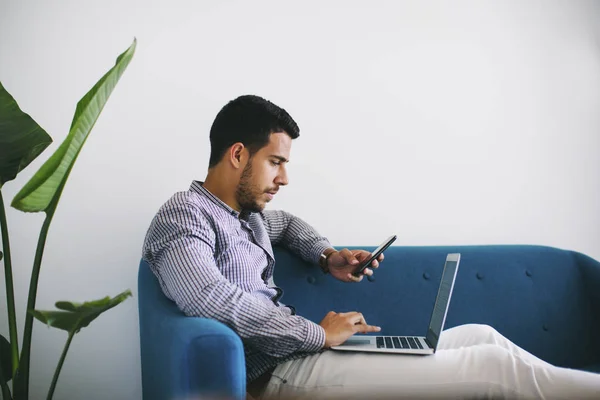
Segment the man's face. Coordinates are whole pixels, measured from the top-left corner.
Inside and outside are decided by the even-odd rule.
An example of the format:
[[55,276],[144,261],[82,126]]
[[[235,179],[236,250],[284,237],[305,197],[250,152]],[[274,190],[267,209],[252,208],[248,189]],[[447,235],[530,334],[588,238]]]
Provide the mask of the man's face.
[[292,139],[285,133],[272,133],[268,145],[262,148],[252,156],[246,165],[241,175],[239,184],[236,191],[236,199],[242,210],[257,212],[262,211],[278,190],[280,186],[287,185],[288,181],[286,169],[286,164],[289,159]]

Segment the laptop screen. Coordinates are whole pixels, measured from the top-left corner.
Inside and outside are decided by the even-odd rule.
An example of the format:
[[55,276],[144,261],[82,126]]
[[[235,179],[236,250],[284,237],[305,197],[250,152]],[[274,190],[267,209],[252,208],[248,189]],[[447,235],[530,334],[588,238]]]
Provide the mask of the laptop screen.
[[458,261],[453,261],[447,260],[444,269],[433,311],[426,337],[429,342],[434,349],[436,350],[440,334],[443,328],[452,291],[458,267]]

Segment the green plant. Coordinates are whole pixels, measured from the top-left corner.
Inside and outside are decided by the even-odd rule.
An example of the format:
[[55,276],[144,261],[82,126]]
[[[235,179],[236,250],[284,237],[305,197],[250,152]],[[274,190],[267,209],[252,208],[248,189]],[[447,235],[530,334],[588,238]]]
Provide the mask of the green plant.
[[[0,82],[0,223],[3,247],[0,256],[4,260],[9,329],[9,340],[0,335],[0,385],[3,399],[23,400],[28,399],[31,342],[34,317],[47,325],[67,331],[68,338],[56,369],[47,398],[51,399],[67,352],[74,335],[89,324],[103,312],[119,304],[132,294],[128,290],[112,298],[108,297],[81,304],[63,301],[56,302],[56,311],[45,311],[35,310],[38,281],[47,234],[65,184],[79,154],[112,91],[134,55],[136,44],[135,38],[133,44],[117,58],[115,66],[108,71],[78,103],[69,133],[60,146],[16,195],[11,204],[15,208],[24,212],[44,212],[46,216],[41,228],[30,282],[22,346],[20,355],[19,350],[15,310],[9,236],[2,191],[3,184],[12,180],[53,142],[49,135],[28,115],[21,110],[14,99]],[[12,380],[12,394],[8,384]]]

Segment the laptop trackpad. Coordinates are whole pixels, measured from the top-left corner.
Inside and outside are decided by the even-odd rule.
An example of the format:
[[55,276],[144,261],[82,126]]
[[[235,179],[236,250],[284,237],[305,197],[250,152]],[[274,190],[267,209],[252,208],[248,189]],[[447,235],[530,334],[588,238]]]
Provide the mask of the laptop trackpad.
[[343,346],[351,346],[364,345],[368,345],[373,343],[371,339],[370,338],[360,337],[350,337],[347,341],[340,345]]

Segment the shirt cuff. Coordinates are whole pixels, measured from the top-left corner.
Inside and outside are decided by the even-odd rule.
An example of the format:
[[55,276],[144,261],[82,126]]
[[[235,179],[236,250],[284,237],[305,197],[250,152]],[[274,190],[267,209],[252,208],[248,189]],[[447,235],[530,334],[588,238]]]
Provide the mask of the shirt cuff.
[[325,250],[329,248],[333,248],[333,247],[328,241],[324,240],[319,242],[313,246],[311,255],[311,259],[313,263],[319,265],[319,259],[321,255]]
[[311,321],[305,319],[306,323],[306,329],[305,340],[298,350],[298,351],[309,352],[316,352],[324,348],[325,344],[326,337],[324,329],[319,325]]

